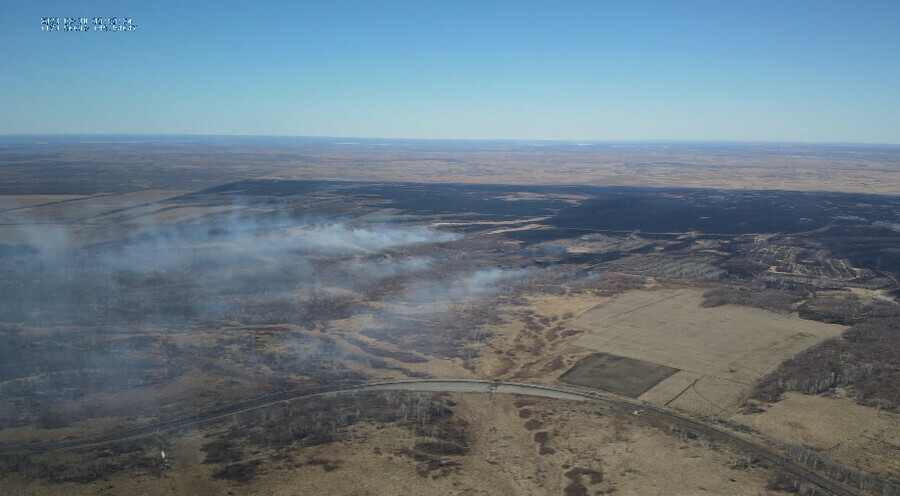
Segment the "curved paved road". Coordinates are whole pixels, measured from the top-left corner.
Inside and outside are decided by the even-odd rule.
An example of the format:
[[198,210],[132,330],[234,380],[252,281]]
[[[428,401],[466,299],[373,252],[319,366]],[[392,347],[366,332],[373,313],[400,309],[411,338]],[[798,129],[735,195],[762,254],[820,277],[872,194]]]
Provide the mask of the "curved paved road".
[[666,410],[634,401],[542,385],[513,383],[498,383],[474,380],[415,380],[358,385],[340,389],[300,393],[288,391],[265,395],[234,405],[158,423],[140,428],[92,439],[53,442],[33,445],[12,445],[0,444],[0,454],[31,453],[80,448],[145,437],[226,417],[235,414],[266,407],[278,403],[321,396],[342,394],[355,391],[390,390],[467,393],[484,393],[492,391],[500,393],[527,395],[577,401],[595,401],[630,409],[639,409],[647,413],[676,423],[696,433],[723,441],[775,464],[802,480],[840,496],[857,496],[857,493],[834,481],[816,473],[780,454],[727,432]]

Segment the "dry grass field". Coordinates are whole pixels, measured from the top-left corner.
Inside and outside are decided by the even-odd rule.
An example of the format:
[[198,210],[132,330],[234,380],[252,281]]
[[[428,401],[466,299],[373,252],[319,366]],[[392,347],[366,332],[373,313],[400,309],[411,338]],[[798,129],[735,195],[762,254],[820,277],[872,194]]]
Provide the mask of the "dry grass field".
[[439,182],[486,184],[581,184],[587,185],[720,188],[725,189],[780,189],[806,191],[836,191],[893,194],[899,193],[900,171],[891,157],[835,148],[828,150],[811,147],[786,145],[777,149],[755,149],[751,147],[702,147],[631,144],[598,144],[594,146],[575,146],[563,144],[552,146],[497,148],[473,152],[460,145],[460,149],[407,150],[358,143],[330,149],[326,154],[317,150],[320,160],[311,159],[310,152],[292,162],[277,164],[266,178],[297,179]]
[[729,305],[712,308],[701,308],[701,292],[690,289],[661,289],[654,291],[633,291],[618,296],[586,312],[572,322],[572,326],[587,331],[575,340],[573,344],[590,350],[673,367],[680,371],[642,395],[643,399],[705,413],[712,407],[724,411],[733,409],[755,381],[769,373],[783,360],[827,338],[839,335],[846,327],[819,323],[744,307]]
[[[340,441],[313,446],[264,447],[235,445],[232,451],[242,461],[231,465],[256,467],[245,481],[226,478],[228,462],[211,462],[210,442],[226,436],[228,427],[190,432],[164,440],[168,464],[156,474],[118,474],[94,482],[49,484],[43,481],[11,480],[5,487],[8,495],[35,496],[55,492],[73,495],[110,494],[274,495],[319,494],[348,495],[463,495],[610,494],[672,495],[725,494],[753,496],[767,494],[766,486],[774,471],[756,463],[748,468],[734,463],[747,457],[724,446],[710,449],[699,439],[685,439],[652,419],[613,409],[575,402],[520,397],[506,394],[441,395],[453,407],[454,415],[465,428],[465,447],[454,450],[439,447],[452,446],[397,424],[358,423],[343,429]],[[149,443],[140,455],[160,465],[158,445]]]
[[797,393],[788,393],[782,401],[768,406],[765,412],[754,414],[734,415],[733,420],[743,423],[784,442],[813,450],[827,459],[838,460],[846,466],[881,477],[896,484],[900,481],[900,434],[897,413],[876,410],[858,405],[839,393],[830,397],[804,395]]

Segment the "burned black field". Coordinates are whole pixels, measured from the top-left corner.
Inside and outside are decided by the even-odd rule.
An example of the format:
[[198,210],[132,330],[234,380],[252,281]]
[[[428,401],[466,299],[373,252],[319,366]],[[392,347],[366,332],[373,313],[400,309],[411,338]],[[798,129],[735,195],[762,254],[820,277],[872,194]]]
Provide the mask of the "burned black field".
[[[525,247],[596,233],[619,236],[631,233],[649,240],[679,240],[659,249],[670,252],[691,246],[685,235],[690,234],[692,239],[737,240],[754,235],[768,235],[770,241],[784,239],[810,249],[826,249],[836,258],[847,258],[856,266],[893,274],[900,272],[900,198],[890,196],[782,191],[745,191],[674,188],[553,186],[454,185],[387,183],[355,183],[316,181],[240,181],[178,198],[184,202],[206,201],[215,203],[226,197],[238,202],[269,204],[275,201],[326,191],[336,196],[346,196],[349,202],[363,209],[370,207],[395,209],[401,214],[450,222],[471,223],[475,221],[493,222],[542,217],[541,228],[506,232],[502,236],[522,242]],[[454,226],[459,232],[479,232],[478,224]],[[572,261],[589,262],[591,257],[569,254]],[[599,262],[610,261],[610,255],[598,255]],[[628,252],[650,251],[646,247]]]
[[675,374],[678,370],[668,366],[602,353],[590,355],[582,359],[560,377],[561,381],[571,384],[601,389],[636,398],[663,380]]

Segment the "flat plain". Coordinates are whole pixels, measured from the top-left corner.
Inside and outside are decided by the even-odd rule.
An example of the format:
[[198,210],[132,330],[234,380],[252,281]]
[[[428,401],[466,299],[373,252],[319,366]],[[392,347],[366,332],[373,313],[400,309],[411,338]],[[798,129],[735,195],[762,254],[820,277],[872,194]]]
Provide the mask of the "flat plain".
[[[0,448],[26,444],[35,451],[0,455],[0,486],[15,494],[203,494],[380,493],[407,494],[773,494],[810,489],[775,466],[638,411],[500,394],[395,392],[266,404],[264,399],[371,382],[422,379],[493,379],[575,388],[603,395],[629,397],[684,417],[712,423],[773,449],[802,444],[850,473],[877,476],[881,495],[896,486],[897,349],[897,276],[900,271],[900,149],[876,146],[500,143],[336,141],[269,138],[197,139],[195,143],[71,143],[62,138],[41,144],[0,141]],[[84,441],[248,402],[262,402],[264,408],[151,436],[74,449],[39,449],[49,443]],[[858,419],[854,428],[833,425],[841,418]]]
[[[748,395],[754,383],[776,368],[782,361],[828,338],[839,336],[847,327],[827,324],[735,305],[701,308],[703,297],[700,291],[686,289],[635,291],[622,294],[584,313],[570,324],[574,327],[587,330],[572,343],[590,350],[667,366],[679,370],[679,374],[658,381],[660,390],[649,389],[642,398],[668,404],[690,389],[696,399],[689,403],[682,400],[678,407],[705,412],[712,407],[721,411],[733,410]],[[689,387],[678,388],[689,378]],[[673,388],[667,381],[679,384]]]

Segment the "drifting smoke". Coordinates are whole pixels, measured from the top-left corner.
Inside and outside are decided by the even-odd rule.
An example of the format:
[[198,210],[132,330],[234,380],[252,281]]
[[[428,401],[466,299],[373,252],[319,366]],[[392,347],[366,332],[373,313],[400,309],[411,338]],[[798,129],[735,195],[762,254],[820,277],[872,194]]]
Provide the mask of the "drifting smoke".
[[[199,318],[259,321],[257,302],[263,299],[279,302],[280,314],[299,322],[306,293],[314,286],[353,290],[382,278],[428,270],[433,262],[427,258],[388,257],[384,252],[400,247],[459,240],[459,234],[433,231],[424,228],[387,225],[351,228],[342,223],[301,222],[284,214],[263,216],[227,216],[211,224],[196,224],[165,228],[152,224],[138,225],[138,233],[124,242],[80,248],[72,241],[77,237],[65,229],[32,224],[16,234],[25,244],[0,244],[1,295],[6,303],[0,309],[0,321],[13,322],[20,321],[95,324],[120,322],[181,321]],[[340,264],[340,259],[362,255],[374,259]],[[268,320],[276,318],[270,304],[266,311]],[[316,263],[310,263],[310,256],[316,256]]]
[[[71,232],[65,227],[61,226],[39,225],[33,225],[29,226],[20,226],[15,231],[15,238],[25,241],[24,243],[12,245],[4,245],[10,247],[15,246],[19,248],[34,252],[38,252],[45,257],[50,257],[61,254],[71,248]],[[1,239],[0,243],[4,243]]]
[[422,313],[431,313],[437,311],[447,311],[455,304],[461,303],[473,299],[487,299],[494,296],[503,291],[505,287],[528,275],[530,271],[523,269],[516,269],[512,270],[493,268],[480,270],[464,274],[450,280],[422,280],[414,282],[410,285],[401,297],[395,299],[392,303],[405,306],[407,312],[416,313],[416,308]]
[[501,285],[515,281],[517,279],[526,275],[528,271],[523,269],[509,270],[493,268],[495,269],[480,270],[464,276],[457,282],[449,287],[447,293],[450,300],[457,301],[472,297],[484,297],[493,295],[500,290]]
[[[388,224],[361,227],[339,222],[301,221],[284,214],[248,216],[226,215],[213,222],[163,227],[155,224],[130,225],[138,232],[124,241],[87,244],[82,232],[35,224],[22,229],[14,238],[0,241],[0,426],[31,425],[58,427],[73,413],[57,405],[90,394],[103,395],[131,389],[154,387],[191,372],[197,362],[213,368],[219,360],[248,371],[262,368],[275,376],[251,376],[261,381],[286,381],[298,375],[322,380],[363,380],[336,363],[360,352],[345,349],[325,332],[287,333],[273,340],[278,350],[255,348],[254,331],[242,325],[290,324],[320,331],[361,311],[372,314],[372,322],[389,324],[391,332],[422,332],[403,323],[405,316],[425,312],[446,317],[454,304],[470,300],[486,301],[526,272],[519,270],[484,269],[460,273],[458,263],[406,252],[425,253],[425,245],[460,240],[459,234]],[[86,419],[100,412],[125,416],[152,415],[158,399],[146,394],[137,403],[84,404],[81,415]],[[453,346],[457,336],[443,327],[425,330]],[[203,405],[205,395],[187,392],[179,401]],[[211,332],[210,344],[198,343],[196,335]],[[202,382],[196,385],[197,392],[207,392]]]
[[307,227],[289,230],[286,235],[288,243],[300,249],[313,252],[336,253],[352,253],[380,251],[396,247],[417,244],[446,242],[458,240],[461,236],[451,233],[435,232],[421,228],[348,229],[342,224]]
[[127,269],[138,267],[146,269],[169,269],[193,265],[210,260],[217,260],[219,265],[228,265],[228,261],[239,262],[250,259],[275,263],[281,260],[294,259],[301,254],[322,254],[339,256],[378,252],[409,245],[446,242],[458,240],[462,237],[453,233],[438,232],[416,227],[347,228],[343,223],[324,224],[288,222],[277,216],[276,220],[260,221],[254,218],[231,218],[218,223],[214,228],[159,231],[152,229],[110,254],[106,262],[112,267]]
[[900,232],[900,223],[881,221],[875,221],[871,226],[878,228],[884,228],[889,229],[896,232]]

